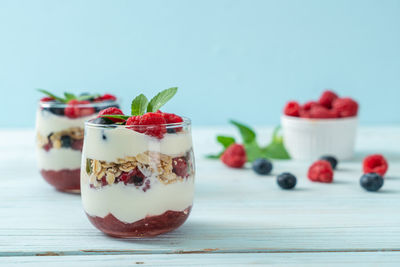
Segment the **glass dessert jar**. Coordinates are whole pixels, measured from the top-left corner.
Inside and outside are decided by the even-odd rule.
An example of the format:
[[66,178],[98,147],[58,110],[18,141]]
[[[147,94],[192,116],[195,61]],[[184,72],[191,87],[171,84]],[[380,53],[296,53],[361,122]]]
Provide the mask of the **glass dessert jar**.
[[144,237],[153,236],[174,230],[184,223],[191,210],[194,192],[194,176],[195,172],[190,119],[183,118],[183,122],[158,125],[120,125],[116,124],[108,125],[86,122],[81,172],[81,193],[84,210],[92,224],[106,234],[117,237]]
[[45,101],[40,101],[38,107],[36,117],[36,123],[37,157],[38,167],[43,178],[50,184],[60,191],[75,193],[80,193],[80,170],[84,131],[84,122],[97,116],[98,112],[109,107],[119,107],[115,99],[95,102],[83,101],[72,101],[68,104],[48,99]]

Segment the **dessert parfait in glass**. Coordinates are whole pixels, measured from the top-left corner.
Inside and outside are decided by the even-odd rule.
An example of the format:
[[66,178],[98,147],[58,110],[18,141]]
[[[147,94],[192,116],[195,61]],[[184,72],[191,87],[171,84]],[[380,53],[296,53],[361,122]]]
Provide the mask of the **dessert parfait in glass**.
[[171,88],[163,91],[156,96],[149,102],[144,95],[140,95],[132,101],[132,116],[125,116],[118,108],[110,108],[103,111],[102,115],[85,123],[85,133],[81,173],[81,193],[84,210],[92,224],[103,232],[109,235],[122,238],[155,236],[176,229],[185,222],[191,210],[194,192],[194,161],[191,132],[191,123],[189,119],[170,113],[164,113],[159,110],[176,92],[177,88]]
[[36,117],[36,126],[37,154],[38,166],[41,174],[46,181],[60,191],[75,193],[79,193],[80,189],[80,176],[81,154],[83,144],[84,130],[84,122],[89,119],[94,118],[98,115],[100,110],[110,107],[118,107],[115,96],[109,94],[99,95],[82,94],[78,96],[66,92],[64,97],[59,97],[47,91],[39,89],[48,97],[43,97],[39,102]]

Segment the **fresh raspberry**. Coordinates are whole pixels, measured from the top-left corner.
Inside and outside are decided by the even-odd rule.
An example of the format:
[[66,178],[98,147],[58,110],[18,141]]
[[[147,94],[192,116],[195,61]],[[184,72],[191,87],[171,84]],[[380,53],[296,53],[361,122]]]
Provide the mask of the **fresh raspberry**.
[[319,104],[329,109],[332,108],[332,104],[334,100],[338,98],[338,96],[335,92],[328,90],[327,90],[323,92],[318,102],[319,102]]
[[125,185],[130,184],[134,184],[135,186],[139,186],[143,185],[144,179],[146,178],[142,172],[136,166],[136,168],[128,172],[124,172],[119,176],[119,180],[123,182],[124,182]]
[[366,173],[376,173],[382,176],[382,178],[385,174],[388,168],[388,164],[386,159],[380,154],[374,154],[367,156],[363,161],[363,172]]
[[74,140],[71,144],[71,148],[75,150],[82,151],[83,145],[83,139],[79,140]]
[[332,105],[333,109],[337,111],[340,117],[353,117],[357,115],[358,109],[358,103],[352,99],[350,98],[338,98],[334,100]]
[[102,101],[116,101],[117,98],[113,95],[111,94],[105,94],[101,96],[98,98],[98,99]]
[[309,101],[305,103],[302,107],[303,110],[307,111],[311,110],[312,107],[316,106],[320,106],[320,104],[318,102],[314,101]]
[[300,106],[298,102],[294,101],[288,101],[284,109],[284,114],[288,116],[300,117]]
[[85,100],[86,101],[79,101],[75,99],[68,101],[67,107],[66,107],[64,112],[67,117],[72,118],[76,118],[81,117],[88,116],[94,113],[95,111],[95,109],[93,107],[89,106],[80,106],[82,105],[86,105],[90,104],[90,102]]
[[226,165],[233,168],[242,168],[246,162],[247,161],[246,152],[244,146],[239,144],[231,144],[225,151],[222,155],[221,158],[222,162]]
[[[171,113],[162,113],[165,120],[166,120],[167,124],[180,123],[184,122],[183,121],[182,117],[179,116],[175,114]],[[172,127],[174,128],[170,128],[169,127],[168,132],[174,133],[172,132],[178,132],[182,131],[182,127]]]
[[133,116],[127,119],[126,125],[137,125],[137,127],[133,127],[132,129],[138,132],[155,137],[159,139],[162,139],[165,133],[167,132],[165,124],[166,124],[166,121],[161,113],[153,112],[155,113],[151,112],[145,114],[141,116]]
[[332,118],[337,118],[338,116],[337,112],[335,110],[331,110],[323,106],[317,105],[319,106],[314,106],[310,109],[309,114],[310,118],[319,118],[323,119]]
[[54,98],[50,97],[44,97],[40,99],[40,102],[49,102],[54,100]]
[[187,177],[188,173],[188,166],[185,157],[178,157],[172,159],[173,172],[177,175],[181,177]]
[[318,160],[311,165],[308,171],[308,177],[311,181],[316,182],[331,183],[333,180],[333,170],[331,165],[328,161],[324,160]]
[[[114,107],[109,107],[99,112],[98,117],[101,117],[103,115],[124,115],[122,111],[118,108]],[[124,120],[123,119],[113,118],[107,118],[115,122],[124,122]]]

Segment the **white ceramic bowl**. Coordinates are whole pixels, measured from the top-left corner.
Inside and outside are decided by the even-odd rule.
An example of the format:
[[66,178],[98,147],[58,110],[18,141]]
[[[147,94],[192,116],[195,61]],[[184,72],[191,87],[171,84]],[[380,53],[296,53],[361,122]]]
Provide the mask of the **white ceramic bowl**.
[[348,159],[352,157],[354,153],[356,134],[358,122],[357,117],[332,119],[313,119],[293,117],[283,115],[281,118],[281,122],[284,140],[284,144],[288,152],[293,159],[306,160],[314,160],[324,155],[334,155],[338,160]]

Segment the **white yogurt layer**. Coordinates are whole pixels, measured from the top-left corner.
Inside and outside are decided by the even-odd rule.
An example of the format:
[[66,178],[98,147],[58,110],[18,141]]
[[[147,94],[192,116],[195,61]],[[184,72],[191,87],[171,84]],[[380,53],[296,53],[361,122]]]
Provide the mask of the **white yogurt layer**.
[[132,223],[141,220],[148,216],[153,216],[160,215],[169,210],[174,211],[182,211],[192,205],[194,190],[194,177],[192,176],[181,182],[165,185],[161,183],[155,178],[151,176],[151,188],[144,193],[142,189],[138,189],[133,185],[125,185],[121,183],[109,185],[98,189],[90,188],[88,180],[89,178],[85,171],[81,171],[81,193],[84,209],[89,215],[103,218],[109,214],[111,214],[119,220],[126,223]]
[[56,115],[46,110],[42,110],[39,108],[37,112],[36,123],[36,131],[41,135],[45,137],[49,135],[50,133],[54,132],[58,132],[69,128],[76,127],[84,128],[84,121],[97,117],[97,114],[95,114],[88,116],[76,118],[74,119],[63,116]]
[[39,169],[47,170],[51,170],[58,171],[64,169],[68,169],[72,170],[79,169],[81,164],[81,151],[77,150],[74,150],[70,148],[62,148],[58,149],[50,149],[48,152],[43,149],[37,149],[37,153],[38,165]]
[[102,160],[110,162],[115,162],[119,158],[124,158],[127,156],[135,156],[138,154],[148,151],[153,151],[168,155],[173,157],[182,155],[192,148],[192,139],[190,134],[186,133],[166,134],[161,140],[135,131],[131,129],[123,128],[95,128],[90,126],[85,128],[84,149],[84,153],[87,158]]

